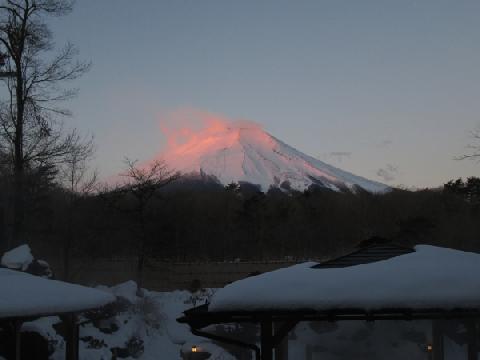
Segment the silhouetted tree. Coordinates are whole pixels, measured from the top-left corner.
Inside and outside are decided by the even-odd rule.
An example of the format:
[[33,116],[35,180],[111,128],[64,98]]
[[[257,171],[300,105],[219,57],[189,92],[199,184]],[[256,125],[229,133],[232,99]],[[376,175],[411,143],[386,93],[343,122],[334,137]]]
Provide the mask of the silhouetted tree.
[[463,160],[467,159],[474,160],[479,160],[480,158],[480,128],[478,128],[470,132],[470,136],[473,141],[473,142],[468,145],[467,147],[469,151],[468,153],[457,157],[456,159],[459,160]]
[[67,199],[66,228],[66,232],[64,240],[62,244],[63,248],[63,277],[66,282],[70,279],[70,264],[73,242],[75,222],[79,204],[83,197],[90,195],[95,191],[97,183],[97,172],[89,173],[88,162],[92,157],[94,153],[94,144],[92,138],[83,138],[74,132],[75,139],[73,139],[71,149],[66,155],[60,170],[60,179],[61,183],[66,190]]
[[150,205],[155,196],[159,195],[159,190],[176,180],[179,175],[170,169],[163,161],[157,160],[148,165],[140,166],[134,161],[126,159],[126,170],[123,175],[126,180],[125,183],[116,188],[113,192],[120,195],[129,197],[128,208],[123,209],[131,213],[136,224],[134,230],[134,234],[137,259],[136,276],[136,280],[140,289],[142,285],[144,265],[147,257],[147,246],[151,242],[147,228],[147,223],[151,216],[151,212]]
[[72,0],[3,0],[0,4],[0,52],[6,54],[5,63],[5,70],[14,74],[5,80],[10,98],[1,105],[0,112],[0,137],[9,156],[13,175],[13,224],[12,241],[21,241],[25,214],[25,189],[27,172],[40,166],[54,166],[70,153],[76,139],[75,134],[63,132],[60,117],[70,115],[69,111],[58,106],[59,102],[70,99],[76,94],[75,90],[62,88],[63,83],[76,79],[88,70],[90,64],[74,61],[78,51],[69,43],[54,57],[44,56],[53,49],[52,35],[45,21],[47,16],[61,16],[69,13],[72,8]]
[[467,201],[474,203],[480,203],[480,178],[474,177],[470,177],[465,181],[461,178],[454,180],[450,181],[444,185],[444,191],[448,193],[454,194],[463,197]]

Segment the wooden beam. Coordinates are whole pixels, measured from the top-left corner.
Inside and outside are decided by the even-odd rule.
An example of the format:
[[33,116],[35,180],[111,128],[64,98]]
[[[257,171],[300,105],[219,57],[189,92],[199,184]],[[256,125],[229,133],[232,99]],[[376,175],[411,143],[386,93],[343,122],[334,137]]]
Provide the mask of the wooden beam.
[[261,328],[261,360],[273,360],[273,353],[272,332],[273,331],[272,324],[272,319],[265,319],[260,322]]
[[480,318],[480,309],[464,309],[448,310],[428,309],[394,308],[384,309],[373,312],[367,312],[363,309],[339,309],[323,312],[299,310],[285,311],[276,310],[270,311],[237,311],[209,312],[207,307],[201,311],[186,311],[184,316],[176,320],[181,323],[186,323],[190,325],[194,328],[201,328],[212,324],[235,323],[259,323],[264,319],[268,318],[272,319],[276,322],[297,321],[357,321],[404,320],[420,320],[463,319]]
[[444,360],[444,341],[443,326],[443,322],[440,320],[433,320],[432,323],[432,344],[433,348],[432,355],[433,360]]

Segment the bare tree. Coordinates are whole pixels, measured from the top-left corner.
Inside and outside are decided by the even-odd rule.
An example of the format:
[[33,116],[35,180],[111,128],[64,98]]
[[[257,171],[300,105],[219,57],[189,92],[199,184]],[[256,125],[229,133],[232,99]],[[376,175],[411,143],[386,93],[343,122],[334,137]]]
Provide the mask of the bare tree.
[[13,241],[19,241],[22,236],[25,209],[24,196],[25,178],[27,170],[43,163],[57,164],[75,147],[76,133],[64,134],[61,117],[70,115],[70,111],[58,106],[61,102],[71,99],[76,93],[76,89],[63,89],[62,84],[77,78],[87,71],[91,64],[76,61],[77,52],[73,44],[68,44],[54,56],[48,55],[53,48],[52,35],[44,19],[49,16],[62,16],[68,14],[72,9],[73,0],[1,0],[0,5],[0,51],[3,55],[5,70],[13,75],[5,79],[9,95],[9,99],[1,104],[0,113],[0,136],[10,157],[13,176],[13,228],[12,237]]
[[469,153],[455,158],[458,160],[463,160],[467,159],[476,160],[480,160],[480,127],[470,132],[470,136],[474,143],[468,144],[467,148],[469,151]]
[[125,159],[126,171],[123,175],[125,182],[112,192],[130,197],[133,200],[128,209],[124,209],[132,214],[136,225],[135,232],[137,261],[136,272],[136,280],[140,289],[142,286],[144,265],[147,257],[147,246],[151,241],[147,227],[147,223],[150,218],[150,213],[149,213],[151,202],[158,194],[158,190],[178,179],[179,174],[169,168],[165,162],[161,160],[157,160],[147,165],[137,165],[137,161],[133,161]]
[[62,244],[63,248],[63,277],[65,281],[70,280],[72,249],[74,245],[73,243],[75,222],[78,210],[78,206],[81,199],[95,192],[97,183],[97,171],[91,172],[88,165],[94,154],[94,146],[93,137],[87,138],[83,138],[74,131],[71,150],[65,157],[62,165],[60,169],[60,179],[64,188],[67,190],[67,209],[66,234]]
[[90,174],[88,163],[93,158],[95,150],[95,146],[93,137],[81,137],[75,130],[70,134],[72,138],[70,150],[64,157],[60,170],[60,179],[63,186],[73,194],[82,194],[94,192],[97,176],[96,170]]

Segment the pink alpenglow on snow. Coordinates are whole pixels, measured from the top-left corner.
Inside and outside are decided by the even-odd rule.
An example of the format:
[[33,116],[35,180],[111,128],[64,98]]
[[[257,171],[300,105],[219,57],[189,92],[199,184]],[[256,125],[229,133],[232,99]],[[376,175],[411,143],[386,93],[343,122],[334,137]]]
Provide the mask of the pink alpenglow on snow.
[[457,307],[476,309],[480,309],[480,254],[466,252],[450,249],[424,245],[415,246],[415,252],[376,262],[340,268],[312,268],[315,263],[309,262],[252,277],[235,282],[216,292],[209,306],[209,311],[237,311],[310,309],[320,311],[353,308],[369,310],[380,310],[386,308],[441,309],[453,309]]
[[[221,116],[198,111],[183,111],[170,115],[166,122],[178,124],[185,123],[177,130],[172,130],[163,125],[162,130],[167,138],[167,148],[159,156],[171,167],[183,173],[203,173],[215,177],[223,184],[243,182],[259,185],[262,191],[266,191],[272,186],[279,186],[283,183],[287,183],[293,189],[302,191],[315,184],[337,191],[343,188],[353,189],[360,187],[371,192],[384,192],[390,188],[386,185],[360,177],[332,166],[305,154],[286,144],[268,133],[259,125],[250,121],[233,121]],[[203,129],[196,129],[190,124],[199,122],[205,125]]]

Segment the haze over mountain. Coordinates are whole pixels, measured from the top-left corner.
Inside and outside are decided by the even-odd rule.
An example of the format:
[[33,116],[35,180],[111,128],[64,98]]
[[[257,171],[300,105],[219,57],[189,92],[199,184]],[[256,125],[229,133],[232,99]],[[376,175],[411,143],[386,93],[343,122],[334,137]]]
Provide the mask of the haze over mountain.
[[[337,191],[348,189],[353,190],[358,187],[371,192],[383,192],[390,188],[386,185],[360,177],[332,166],[299,151],[266,132],[258,124],[243,121],[227,122],[220,119],[212,119],[204,130],[194,131],[187,129],[182,129],[175,136],[170,133],[168,149],[160,155],[169,166],[185,174],[203,174],[215,177],[221,183],[225,185],[231,183],[251,183],[259,186],[263,192],[273,186],[302,191],[314,185]],[[179,143],[175,137],[183,139]]]

